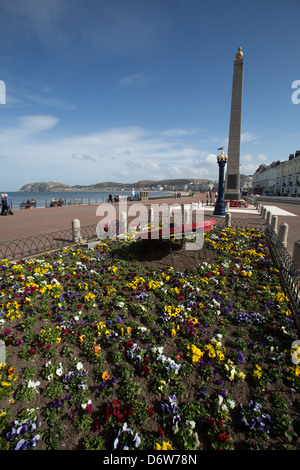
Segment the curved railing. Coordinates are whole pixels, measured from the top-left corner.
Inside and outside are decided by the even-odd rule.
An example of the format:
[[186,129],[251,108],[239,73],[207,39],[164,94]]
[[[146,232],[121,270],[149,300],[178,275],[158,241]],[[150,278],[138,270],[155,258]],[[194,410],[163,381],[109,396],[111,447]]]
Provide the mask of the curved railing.
[[80,228],[81,234],[82,239],[87,240],[92,240],[97,238],[96,227],[97,226],[93,224],[93,225],[84,226]]
[[[64,247],[75,243],[72,229],[67,229],[54,232],[33,236],[35,237],[30,237],[1,242],[0,249],[0,258],[3,259],[14,260],[33,256]],[[93,225],[81,227],[81,235],[83,239],[87,240],[96,239],[96,228],[94,224]]]

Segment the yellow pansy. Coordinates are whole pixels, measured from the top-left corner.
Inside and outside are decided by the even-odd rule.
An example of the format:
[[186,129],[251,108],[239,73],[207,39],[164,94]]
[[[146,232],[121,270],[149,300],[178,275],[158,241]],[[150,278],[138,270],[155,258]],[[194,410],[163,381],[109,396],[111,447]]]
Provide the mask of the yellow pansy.
[[173,450],[172,446],[171,445],[168,441],[163,441],[163,444],[161,445],[157,443],[156,444],[156,450]]

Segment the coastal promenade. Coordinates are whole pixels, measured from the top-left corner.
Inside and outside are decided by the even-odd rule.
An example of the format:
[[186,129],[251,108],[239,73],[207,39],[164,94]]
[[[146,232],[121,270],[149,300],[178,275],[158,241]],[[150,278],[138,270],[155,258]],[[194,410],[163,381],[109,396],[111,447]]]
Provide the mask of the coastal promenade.
[[[0,242],[14,240],[31,237],[61,230],[71,229],[73,219],[79,219],[81,226],[95,225],[96,226],[100,219],[96,214],[98,204],[85,205],[41,208],[15,210],[13,216],[0,216]],[[289,226],[287,249],[292,256],[295,241],[300,240],[300,204],[276,203],[269,202],[262,205],[268,206],[273,214],[277,215],[279,224],[286,222]],[[142,201],[142,204],[149,206],[156,204],[187,204],[193,202],[206,202],[206,194],[198,193],[192,197],[182,197],[178,199],[172,198],[153,199],[146,201]],[[262,217],[254,207],[250,205],[244,209],[230,209],[232,219],[236,218],[241,219],[249,218],[262,219]],[[214,205],[203,206],[204,212],[208,215],[213,215]],[[132,204],[137,204],[138,202],[128,202],[128,207]],[[114,205],[117,211],[118,205],[116,202]]]

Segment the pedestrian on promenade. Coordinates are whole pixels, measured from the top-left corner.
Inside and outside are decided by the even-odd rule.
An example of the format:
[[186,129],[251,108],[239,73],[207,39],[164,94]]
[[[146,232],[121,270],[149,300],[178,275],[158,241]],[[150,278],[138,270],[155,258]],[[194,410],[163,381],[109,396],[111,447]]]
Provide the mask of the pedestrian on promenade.
[[13,213],[10,206],[10,200],[7,194],[6,193],[3,195],[4,197],[2,204],[2,209],[1,214],[4,215],[13,215]]
[[6,203],[5,194],[1,194],[1,215],[5,215],[4,214],[6,211]]
[[9,208],[10,206],[10,200],[7,194],[5,193],[4,197],[5,195],[6,207]]
[[13,210],[12,212],[10,200],[7,194],[5,194],[6,203],[7,207],[7,212],[9,215],[13,215]]

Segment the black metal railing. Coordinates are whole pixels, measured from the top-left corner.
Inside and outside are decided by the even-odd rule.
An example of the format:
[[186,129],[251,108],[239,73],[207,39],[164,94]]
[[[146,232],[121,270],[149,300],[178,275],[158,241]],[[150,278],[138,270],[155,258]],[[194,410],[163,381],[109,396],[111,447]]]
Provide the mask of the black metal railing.
[[83,240],[93,240],[97,238],[96,227],[94,224],[92,225],[84,226],[80,228],[80,233]]
[[[271,255],[275,265],[279,271],[284,290],[289,299],[291,310],[298,330],[300,333],[300,268],[294,261],[287,249],[282,242],[277,234],[266,220],[262,218],[232,218],[230,222],[231,227],[238,229],[249,228],[266,233],[268,239]],[[218,220],[217,221],[218,226],[226,227],[226,217],[212,217]],[[205,216],[206,218],[210,216]]]
[[[0,259],[16,260],[33,256],[57,249],[77,243],[76,239],[76,232],[71,229],[67,229],[54,232],[33,236],[35,237],[30,237],[1,242],[0,249]],[[96,229],[95,225],[80,227],[80,231],[77,235],[86,240],[91,240],[96,238]]]
[[274,262],[280,274],[287,296],[289,297],[290,303],[298,329],[300,331],[300,315],[299,317],[300,309],[300,269],[293,260],[293,259],[277,235],[268,223],[266,226],[266,231],[269,241],[270,251]]
[[[243,229],[250,228],[259,231],[265,231],[266,225],[266,223],[264,219],[254,217],[244,218],[237,218],[235,217],[230,219],[230,226],[233,228],[238,228]],[[205,215],[204,218],[207,219],[216,219],[217,223],[217,225],[224,227],[226,227],[226,217],[221,217],[210,215],[212,216]]]

